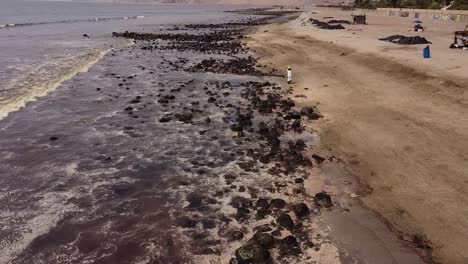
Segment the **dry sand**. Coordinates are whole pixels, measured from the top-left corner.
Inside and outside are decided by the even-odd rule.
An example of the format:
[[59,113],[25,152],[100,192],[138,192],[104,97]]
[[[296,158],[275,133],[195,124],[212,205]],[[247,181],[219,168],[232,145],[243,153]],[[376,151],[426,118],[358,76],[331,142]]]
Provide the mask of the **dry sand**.
[[[361,199],[367,206],[382,215],[406,240],[412,240],[413,235],[426,237],[433,249],[434,260],[446,263],[468,263],[468,253],[465,249],[468,239],[468,103],[467,99],[468,79],[468,51],[447,49],[453,38],[452,31],[463,29],[464,24],[441,21],[425,21],[426,31],[418,34],[433,42],[431,59],[422,59],[422,49],[425,45],[401,46],[376,40],[394,34],[417,35],[407,30],[413,26],[411,19],[368,14],[368,25],[345,26],[347,30],[334,31],[318,29],[307,23],[304,27],[302,23],[310,17],[325,21],[322,17],[331,16],[337,19],[350,19],[351,12],[324,10],[314,10],[319,14],[304,13],[298,19],[285,23],[264,26],[249,36],[248,45],[262,57],[260,63],[280,69],[292,65],[294,78],[293,93],[307,96],[298,100],[303,105],[317,105],[325,117],[319,123],[320,144],[318,148],[325,154],[333,153],[343,159],[352,173],[369,185],[371,192]],[[394,263],[401,263],[397,256]]]

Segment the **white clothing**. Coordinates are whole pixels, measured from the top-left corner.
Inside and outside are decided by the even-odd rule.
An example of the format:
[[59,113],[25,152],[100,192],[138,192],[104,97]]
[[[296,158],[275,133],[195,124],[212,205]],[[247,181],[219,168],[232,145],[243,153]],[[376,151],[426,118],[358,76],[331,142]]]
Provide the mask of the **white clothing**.
[[287,81],[290,82],[292,81],[292,70],[288,69],[287,74]]

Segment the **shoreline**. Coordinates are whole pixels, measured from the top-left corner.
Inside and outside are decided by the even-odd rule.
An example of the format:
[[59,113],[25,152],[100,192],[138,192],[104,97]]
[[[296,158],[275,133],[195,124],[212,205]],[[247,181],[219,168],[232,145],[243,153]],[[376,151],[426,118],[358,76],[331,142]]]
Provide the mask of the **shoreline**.
[[[345,12],[338,12],[318,10],[318,14],[305,14],[300,18],[282,25],[266,25],[248,36],[248,46],[261,57],[260,62],[268,67],[283,68],[287,65],[292,65],[295,73],[295,82],[291,87],[301,106],[316,106],[325,117],[317,123],[320,142],[317,146],[320,156],[339,155],[347,169],[343,172],[364,182],[363,192],[358,196],[365,206],[378,213],[405,243],[411,244],[428,262],[461,263],[467,258],[462,249],[463,233],[454,219],[465,218],[461,201],[449,200],[453,205],[444,208],[445,202],[440,205],[439,210],[444,210],[445,214],[433,213],[432,206],[424,205],[421,199],[430,197],[432,202],[445,197],[429,194],[444,189],[451,190],[454,184],[462,184],[463,161],[452,153],[456,148],[444,150],[442,146],[452,146],[455,141],[464,146],[466,139],[463,134],[466,93],[461,88],[468,83],[459,73],[444,65],[440,56],[433,60],[439,63],[436,68],[431,60],[420,68],[415,68],[416,56],[412,55],[402,60],[402,54],[414,53],[414,48],[393,46],[394,51],[387,49],[388,54],[380,53],[374,48],[363,51],[371,41],[368,37],[382,21],[371,15],[369,25],[361,26],[363,33],[351,33],[347,31],[331,31],[316,29],[304,22],[309,17],[319,17],[331,14],[336,19],[344,18]],[[436,157],[452,164],[434,170],[434,163],[426,164],[422,157],[432,160]],[[438,132],[440,126],[453,127],[456,131],[450,135],[454,141],[449,141]],[[449,177],[443,180],[427,169],[431,169],[447,176],[448,168],[460,178]],[[411,107],[423,109],[428,105],[436,107],[440,114],[435,114],[433,110],[422,110],[433,116],[429,117]],[[428,148],[426,138],[438,141],[441,147]],[[392,35],[392,30],[380,26],[381,36]],[[423,220],[429,217],[446,224],[434,227],[435,221]],[[357,34],[348,43],[339,41],[352,35]],[[418,87],[416,82],[420,82],[428,91]],[[407,139],[413,133],[421,136]],[[447,89],[435,88],[438,83]],[[436,51],[443,47],[436,43]],[[436,28],[425,34],[432,35]],[[433,128],[436,119],[440,124]],[[444,234],[450,227],[449,236]],[[440,119],[443,115],[447,116],[446,120]],[[443,158],[439,152],[447,156]]]
[[[251,30],[288,26],[287,18],[279,17],[277,23],[264,25],[267,19],[252,20],[247,18],[231,23],[174,25],[160,30],[114,33],[114,37],[135,39],[135,45],[115,49],[98,61],[86,72],[75,76],[50,93],[0,121],[0,163],[7,176],[0,181],[8,195],[0,196],[0,203],[20,219],[1,218],[6,227],[7,240],[0,241],[0,252],[10,252],[5,245],[29,234],[30,223],[47,215],[57,215],[53,226],[42,234],[35,234],[25,248],[13,256],[15,263],[27,263],[32,258],[48,263],[63,262],[79,263],[98,260],[107,263],[175,262],[200,263],[269,263],[276,261],[283,263],[389,263],[415,264],[424,263],[412,250],[411,243],[399,240],[374,213],[361,207],[359,198],[367,191],[349,175],[347,163],[333,155],[335,150],[319,154],[323,138],[317,137],[322,123],[329,119],[329,112],[318,113],[322,105],[310,105],[280,78],[275,77],[281,67],[264,67],[243,43],[252,39]],[[261,57],[260,62],[274,57]],[[50,202],[42,197],[53,197]],[[21,208],[16,203],[28,205]]]
[[[78,263],[100,260],[110,263],[153,261],[166,263],[187,262],[236,261],[240,258],[252,259],[266,263],[276,259],[295,262],[326,259],[328,263],[338,263],[336,247],[330,244],[323,229],[307,232],[315,218],[308,215],[319,214],[323,206],[332,207],[330,196],[324,193],[318,198],[304,192],[303,183],[313,162],[303,153],[306,146],[303,139],[311,137],[298,120],[314,113],[313,108],[301,114],[294,108],[294,100],[281,96],[280,87],[264,78],[269,74],[256,69],[256,62],[241,45],[242,29],[265,21],[244,19],[238,23],[174,25],[170,28],[153,32],[124,32],[113,36],[136,39],[135,45],[114,50],[91,67],[89,71],[75,76],[47,95],[38,99],[1,121],[0,163],[5,174],[0,180],[6,194],[0,198],[0,203],[5,210],[1,219],[5,235],[0,242],[0,251],[12,253],[4,262],[27,263],[33,256],[37,261]],[[36,219],[53,219],[50,228],[42,222],[43,233],[34,232]],[[44,197],[57,197],[47,201]],[[18,241],[28,242],[18,245]]]

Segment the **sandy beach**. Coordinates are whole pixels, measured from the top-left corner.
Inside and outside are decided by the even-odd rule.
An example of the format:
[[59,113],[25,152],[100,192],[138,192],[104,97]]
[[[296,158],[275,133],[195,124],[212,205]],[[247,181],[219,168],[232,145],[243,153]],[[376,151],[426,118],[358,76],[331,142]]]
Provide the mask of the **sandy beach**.
[[[425,32],[408,31],[414,24],[407,18],[378,16],[368,12],[367,25],[344,25],[346,30],[330,30],[318,29],[308,22],[309,18],[328,21],[322,17],[351,20],[351,12],[315,9],[289,22],[264,26],[249,35],[248,44],[261,58],[258,63],[283,70],[292,65],[295,82],[290,86],[300,106],[316,106],[325,117],[318,122],[319,143],[315,146],[323,156],[334,155],[343,161],[346,169],[335,173],[323,170],[330,183],[329,187],[354,177],[362,184],[358,195],[366,206],[378,213],[403,240],[413,242],[416,248],[424,248],[432,252],[432,260],[443,263],[467,263],[468,255],[464,248],[468,240],[468,177],[467,173],[468,119],[467,97],[468,79],[468,51],[447,49],[453,40],[453,30],[463,30],[464,24],[439,21],[424,21]],[[377,40],[395,34],[410,36],[420,35],[431,41],[432,59],[423,59],[422,50],[426,45],[403,46]],[[283,86],[287,86],[283,79],[277,79]]]

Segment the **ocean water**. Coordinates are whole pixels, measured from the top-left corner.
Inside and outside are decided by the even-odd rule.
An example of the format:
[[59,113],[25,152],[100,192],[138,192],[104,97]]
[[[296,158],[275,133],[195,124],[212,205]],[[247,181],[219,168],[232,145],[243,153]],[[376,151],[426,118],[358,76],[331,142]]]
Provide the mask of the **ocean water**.
[[[63,81],[73,76],[78,72],[84,71],[95,62],[112,47],[128,45],[128,41],[111,38],[112,31],[136,30],[148,27],[163,27],[168,24],[199,23],[207,23],[217,21],[221,19],[228,20],[236,15],[221,12],[234,7],[220,6],[200,6],[169,4],[131,4],[109,3],[44,1],[1,0],[0,8],[0,119],[6,117],[10,112],[20,109],[28,102],[46,94],[57,87]],[[83,37],[86,33],[90,38]]]

